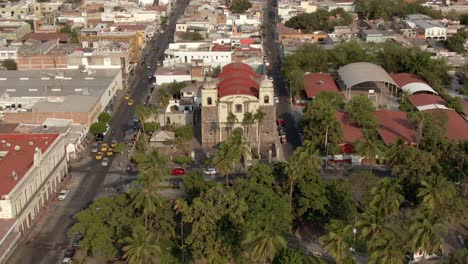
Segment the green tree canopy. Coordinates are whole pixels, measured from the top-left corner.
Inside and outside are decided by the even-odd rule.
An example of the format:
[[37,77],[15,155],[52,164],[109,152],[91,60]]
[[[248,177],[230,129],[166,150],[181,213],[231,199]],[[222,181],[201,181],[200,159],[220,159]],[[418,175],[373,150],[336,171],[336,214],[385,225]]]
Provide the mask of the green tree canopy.
[[179,37],[183,40],[193,41],[197,41],[202,40],[204,39],[202,35],[198,32],[183,32]]
[[459,53],[464,54],[465,50],[465,46],[464,45],[468,36],[468,35],[463,28],[455,34],[451,36],[447,39],[447,47],[452,51]]
[[144,123],[143,124],[145,133],[151,134],[153,133],[160,128],[160,127],[159,123],[153,122],[146,122]]
[[192,203],[183,215],[183,221],[191,224],[191,231],[186,241],[195,257],[217,255],[232,258],[238,252],[241,241],[241,237],[238,230],[243,227],[245,221],[243,215],[248,209],[247,205],[242,199],[238,199],[234,191],[218,185],[201,194],[200,196],[194,199]]
[[77,221],[71,228],[68,234],[72,236],[77,233],[81,234],[83,238],[79,244],[85,253],[90,250],[95,256],[103,256],[110,259],[116,256],[123,245],[121,243],[122,239],[130,235],[133,227],[139,220],[134,215],[134,211],[130,204],[130,202],[124,194],[120,196],[103,197],[94,201],[88,208],[77,213],[73,218]]
[[373,137],[377,135],[378,129],[377,124],[378,124],[376,119],[373,115],[375,108],[374,104],[368,97],[364,96],[355,96],[350,100],[349,100],[345,107],[351,122],[357,126],[363,129],[364,134],[368,137]]
[[17,64],[15,60],[11,59],[8,59],[4,60],[1,64],[1,66],[7,69],[8,70],[17,70]]
[[230,10],[231,11],[235,13],[243,13],[252,7],[252,4],[247,0],[234,0],[230,2],[232,3],[231,4],[229,8]]
[[96,122],[92,124],[91,124],[90,128],[90,132],[93,134],[97,135],[98,134],[103,134],[107,129],[107,124],[102,122]]
[[192,172],[190,172],[183,178],[183,182],[181,186],[181,189],[184,194],[184,200],[189,204],[191,204],[195,198],[199,197],[202,193],[204,193],[210,189],[215,185],[213,181],[209,181],[205,180],[204,176],[200,174]]
[[111,117],[111,115],[110,114],[106,112],[102,112],[98,117],[98,122],[107,123],[110,121]]
[[295,16],[286,21],[285,25],[292,28],[304,30],[307,33],[311,33],[320,30],[328,32],[332,30],[336,26],[346,26],[352,24],[352,17],[346,12],[341,8],[339,8],[332,11],[328,11],[323,9],[319,9],[315,12],[311,13],[303,13]]
[[139,225],[134,227],[133,231],[131,236],[125,237],[124,241],[126,245],[123,249],[124,253],[125,251],[124,257],[128,262],[130,264],[148,264],[154,262],[161,251],[159,247],[156,243],[156,240],[153,235],[149,232],[143,227],[143,226]]
[[341,125],[336,119],[335,115],[336,111],[342,110],[344,104],[344,100],[340,95],[328,92],[320,92],[315,98],[313,102],[309,103],[304,110],[303,118],[300,125],[303,127],[304,134],[304,138],[312,142],[322,155],[325,155],[328,147],[328,154],[338,153],[339,149],[338,144],[342,143],[343,139],[343,134]]

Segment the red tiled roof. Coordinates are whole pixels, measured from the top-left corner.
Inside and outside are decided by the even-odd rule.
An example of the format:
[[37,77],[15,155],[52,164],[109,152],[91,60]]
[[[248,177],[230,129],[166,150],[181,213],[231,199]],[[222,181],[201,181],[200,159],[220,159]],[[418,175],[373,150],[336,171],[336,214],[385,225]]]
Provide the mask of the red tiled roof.
[[117,31],[138,31],[145,30],[147,26],[146,25],[138,24],[123,24],[125,25],[120,25],[117,27]]
[[258,79],[259,77],[252,68],[248,65],[244,63],[236,62],[227,65],[223,67],[222,71],[219,75],[218,94],[219,98],[230,95],[239,94],[243,94],[258,97],[259,87]]
[[[57,134],[0,134],[0,142],[6,142],[4,143],[0,143],[0,152],[7,152],[5,156],[0,161],[0,195],[7,195],[28,171],[33,166],[34,158],[35,148],[40,148],[43,154],[53,143],[59,135]],[[13,177],[13,172],[15,172],[17,176],[17,181]],[[15,147],[19,147],[19,150],[15,150]]]
[[427,112],[434,113],[437,111],[443,111],[447,116],[446,132],[446,136],[449,140],[458,141],[468,140],[468,122],[459,114],[454,110],[438,109],[430,109],[432,110],[427,110]]
[[377,119],[379,123],[379,134],[383,141],[387,144],[391,144],[395,142],[397,138],[401,138],[407,143],[413,144],[416,143],[416,130],[413,124],[405,112],[400,111],[386,110],[380,110],[373,113]]
[[243,44],[254,44],[255,40],[252,38],[247,38],[245,39],[240,39],[240,43]]
[[299,32],[293,28],[287,27],[283,24],[282,23],[278,23],[277,26],[277,30],[280,35],[293,34],[298,34]]
[[328,74],[322,73],[310,73],[305,75],[304,76],[304,82],[306,93],[308,98],[312,98],[318,95],[321,91],[334,92],[339,93],[339,90],[335,82],[332,77]]
[[218,44],[214,44],[212,48],[212,51],[231,51],[232,48],[230,44],[226,44],[222,45]]
[[447,106],[447,102],[441,97],[437,95],[427,94],[414,94],[416,95],[412,95],[407,98],[410,103],[415,107],[436,104]]
[[390,74],[391,77],[399,87],[402,87],[408,84],[413,83],[421,83],[428,84],[423,80],[421,79],[416,75],[409,73],[400,73],[394,74],[396,73],[394,73]]
[[358,127],[351,124],[348,116],[347,113],[343,112],[336,112],[335,115],[336,120],[342,125],[344,141],[343,143],[353,143],[357,140],[363,137],[361,130]]

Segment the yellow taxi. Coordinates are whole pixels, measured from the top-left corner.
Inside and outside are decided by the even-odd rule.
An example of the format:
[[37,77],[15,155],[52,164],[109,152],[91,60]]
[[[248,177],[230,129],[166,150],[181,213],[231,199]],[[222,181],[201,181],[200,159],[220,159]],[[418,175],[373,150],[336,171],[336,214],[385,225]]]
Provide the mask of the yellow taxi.
[[106,152],[107,156],[112,156],[113,154],[114,153],[112,148],[108,148],[107,150],[107,154]]
[[131,106],[135,104],[133,103],[135,103],[133,99],[130,99],[127,104],[129,105],[127,106]]
[[102,152],[106,152],[109,146],[107,145],[109,144],[103,143],[100,148],[101,153]]
[[129,100],[130,99],[130,95],[129,94],[125,94],[124,98],[125,100]]
[[103,158],[103,154],[104,156],[103,152],[97,152],[96,156],[96,160],[102,160]]
[[110,146],[112,147],[110,148],[116,148],[117,144],[118,143],[114,140],[112,141]]

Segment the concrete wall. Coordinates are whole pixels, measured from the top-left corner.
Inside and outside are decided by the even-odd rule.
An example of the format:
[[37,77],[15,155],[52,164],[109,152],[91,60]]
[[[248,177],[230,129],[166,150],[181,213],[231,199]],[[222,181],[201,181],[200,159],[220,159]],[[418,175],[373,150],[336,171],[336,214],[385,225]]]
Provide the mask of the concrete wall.
[[17,64],[18,62],[18,70],[42,69],[68,68],[68,59],[67,55],[48,55],[26,56],[18,55]]

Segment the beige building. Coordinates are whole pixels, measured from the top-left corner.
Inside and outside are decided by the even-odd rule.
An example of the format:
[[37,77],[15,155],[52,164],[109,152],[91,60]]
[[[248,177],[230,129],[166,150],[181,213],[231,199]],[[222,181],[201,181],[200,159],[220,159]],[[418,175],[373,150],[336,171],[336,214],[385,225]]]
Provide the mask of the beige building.
[[17,39],[23,38],[25,35],[31,32],[31,25],[25,22],[7,21],[2,21],[4,22],[0,22],[0,38],[3,37],[5,38],[7,42],[11,42]]
[[28,16],[31,10],[30,11],[30,6],[28,3],[22,2],[11,2],[10,1],[6,2],[0,3],[0,18],[9,19],[23,19],[27,16]]
[[[210,80],[204,84],[201,93],[201,139],[203,147],[211,147],[225,140],[228,136],[230,130],[234,128],[239,128],[244,129],[242,123],[245,113],[249,112],[253,114],[260,110],[266,114],[259,127],[255,124],[251,126],[249,142],[255,146],[260,137],[263,146],[273,143],[276,138],[275,118],[276,114],[275,108],[273,84],[266,76],[258,75],[248,64],[237,62],[224,66],[218,78]],[[228,122],[228,117],[232,112],[237,120],[231,128]],[[258,127],[262,133],[257,137]]]
[[0,134],[0,171],[3,171],[0,175],[0,263],[5,263],[8,257],[14,249],[19,239],[32,225],[39,214],[60,189],[61,184],[67,173],[67,162],[63,137],[58,134]]

